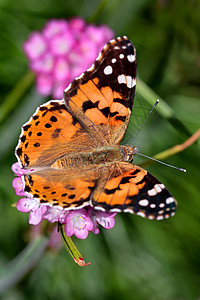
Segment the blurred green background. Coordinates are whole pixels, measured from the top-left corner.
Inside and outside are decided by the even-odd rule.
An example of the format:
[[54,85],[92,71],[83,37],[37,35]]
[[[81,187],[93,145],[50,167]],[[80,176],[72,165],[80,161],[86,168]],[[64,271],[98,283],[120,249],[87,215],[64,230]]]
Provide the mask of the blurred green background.
[[[21,125],[28,120],[39,104],[48,101],[37,94],[33,85],[29,85],[28,64],[22,49],[22,44],[31,31],[41,29],[49,18],[69,18],[73,16],[80,16],[97,24],[105,23],[113,29],[116,35],[127,35],[133,42],[137,50],[138,72],[139,77],[172,108],[174,114],[192,135],[200,126],[200,16],[200,1],[136,0],[115,0],[105,1],[83,0],[74,1],[52,0],[20,0],[16,1],[0,0],[0,175],[0,282],[7,274],[4,268],[30,243],[30,225],[28,225],[28,214],[21,213],[10,205],[18,200],[11,185],[13,177],[10,167],[15,162],[14,149],[17,143]],[[29,261],[34,265],[18,283],[13,285],[0,296],[2,300],[47,299],[150,299],[154,300],[171,299],[200,299],[200,200],[199,193],[200,183],[199,169],[200,165],[199,150],[198,141],[189,148],[165,161],[188,170],[186,174],[156,163],[147,169],[167,186],[179,203],[176,216],[168,220],[156,222],[140,218],[142,217],[126,214],[117,214],[115,227],[111,230],[103,230],[96,236],[91,232],[86,240],[75,241],[84,258],[92,263],[90,267],[80,268],[75,264],[64,248],[59,251],[45,251],[34,264],[32,254]],[[176,126],[172,126],[172,120],[167,119],[155,111],[135,142],[142,153],[153,155],[185,141],[188,135],[178,132]],[[141,92],[136,93],[134,112],[125,140],[131,141],[151,107],[142,96]],[[142,163],[141,158],[136,158],[136,163]],[[20,91],[23,95],[18,99]]]

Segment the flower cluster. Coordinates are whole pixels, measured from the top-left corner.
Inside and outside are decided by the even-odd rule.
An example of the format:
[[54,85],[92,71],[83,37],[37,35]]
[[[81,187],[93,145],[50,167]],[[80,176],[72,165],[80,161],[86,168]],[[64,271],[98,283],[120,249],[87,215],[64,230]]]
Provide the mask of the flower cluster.
[[49,20],[41,32],[32,32],[23,46],[24,51],[29,61],[30,68],[36,75],[36,87],[39,94],[46,96],[52,94],[55,99],[63,99],[63,91],[75,77],[79,76],[83,72],[92,64],[101,49],[114,35],[113,31],[105,25],[97,26],[90,24],[86,24],[82,18],[77,17],[68,21],[64,20]]
[[98,235],[99,231],[98,224],[107,229],[114,228],[115,222],[114,216],[115,218],[116,213],[111,212],[111,213],[99,211],[89,206],[85,207],[81,209],[72,210],[68,210],[61,208],[51,206],[47,204],[41,203],[39,199],[31,197],[28,193],[24,192],[23,187],[23,183],[22,176],[29,172],[34,170],[25,170],[21,169],[19,163],[15,163],[12,167],[13,172],[18,176],[13,180],[13,186],[17,195],[24,197],[19,199],[16,206],[19,211],[24,212],[30,212],[29,217],[29,223],[36,225],[42,221],[42,219],[47,219],[50,223],[58,222],[65,225],[65,231],[67,236],[71,237],[73,234],[80,239],[84,239],[88,236],[88,232],[91,231]]

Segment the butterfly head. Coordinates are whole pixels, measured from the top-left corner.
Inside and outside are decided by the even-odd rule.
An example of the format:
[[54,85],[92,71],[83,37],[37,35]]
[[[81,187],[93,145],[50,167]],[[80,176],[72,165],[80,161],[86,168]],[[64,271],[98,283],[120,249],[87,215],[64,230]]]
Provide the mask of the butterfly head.
[[137,147],[132,147],[128,145],[121,145],[120,147],[124,157],[124,161],[129,161],[133,159],[133,157],[137,152]]

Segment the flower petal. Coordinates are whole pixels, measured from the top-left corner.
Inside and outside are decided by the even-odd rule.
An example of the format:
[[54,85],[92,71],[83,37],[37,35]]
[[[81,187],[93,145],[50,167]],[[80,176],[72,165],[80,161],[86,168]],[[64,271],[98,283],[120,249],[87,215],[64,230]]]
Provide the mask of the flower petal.
[[31,199],[29,198],[22,198],[20,199],[19,199],[16,206],[19,211],[24,212],[29,212],[31,210],[30,205],[30,203]]
[[71,222],[67,222],[69,223],[65,223],[65,231],[66,235],[70,237],[74,234],[74,230],[73,223]]
[[80,239],[84,239],[87,238],[88,234],[88,230],[85,228],[80,230],[78,229],[74,229],[74,233],[76,237]]
[[32,32],[27,41],[23,44],[23,48],[25,53],[29,59],[33,60],[40,57],[43,53],[44,54],[47,49],[47,46],[46,41],[42,34],[37,32]]
[[63,209],[59,209],[55,207],[50,207],[49,205],[43,215],[43,218],[48,220],[48,221],[52,223],[60,221],[58,222],[63,223],[64,223],[66,215],[66,213]]
[[37,209],[33,210],[31,210],[29,217],[29,224],[31,224],[35,225],[39,224],[42,219],[42,218],[45,208],[41,206],[40,205]]

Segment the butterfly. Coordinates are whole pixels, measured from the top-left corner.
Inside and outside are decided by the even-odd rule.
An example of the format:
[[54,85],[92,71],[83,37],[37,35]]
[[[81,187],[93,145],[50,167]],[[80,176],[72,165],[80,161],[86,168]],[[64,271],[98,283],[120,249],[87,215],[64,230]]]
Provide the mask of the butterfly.
[[22,176],[23,182],[23,188],[29,197],[37,198],[42,203],[68,210],[81,208],[89,205],[99,210],[111,212],[131,212],[146,218],[160,220],[175,215],[176,201],[164,185],[146,170],[130,162],[136,152],[136,148],[126,145],[120,145],[128,125],[132,111],[136,82],[136,51],[131,41],[125,36],[111,40],[103,49],[91,67],[72,82],[64,92],[64,100],[52,100],[38,107],[36,111],[27,123],[23,125],[16,151],[16,156],[20,165],[27,173]]

